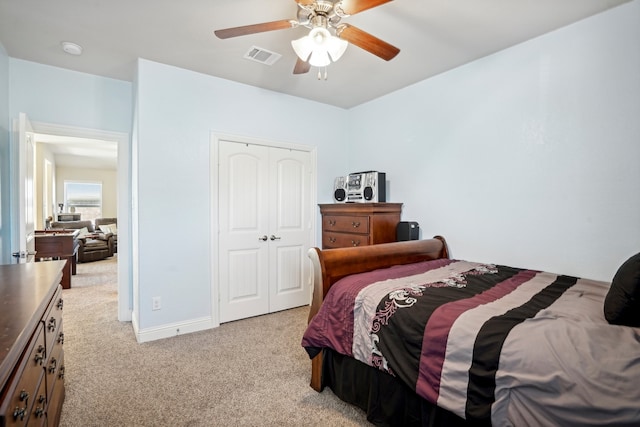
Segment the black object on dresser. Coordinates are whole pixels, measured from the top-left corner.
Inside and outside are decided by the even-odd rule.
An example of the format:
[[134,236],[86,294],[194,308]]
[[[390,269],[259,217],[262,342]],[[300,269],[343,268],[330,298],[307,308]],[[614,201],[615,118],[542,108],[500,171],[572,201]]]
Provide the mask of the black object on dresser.
[[397,241],[402,241],[419,240],[419,224],[414,221],[402,221],[398,223],[396,231]]

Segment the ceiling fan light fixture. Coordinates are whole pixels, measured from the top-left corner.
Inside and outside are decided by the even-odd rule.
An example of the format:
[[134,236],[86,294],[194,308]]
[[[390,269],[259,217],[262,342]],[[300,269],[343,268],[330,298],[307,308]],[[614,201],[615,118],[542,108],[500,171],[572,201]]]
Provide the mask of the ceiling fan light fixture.
[[291,42],[293,49],[301,60],[307,61],[313,66],[320,67],[324,67],[338,60],[343,54],[348,46],[348,42],[332,35],[325,27],[315,27],[310,31],[308,35]]

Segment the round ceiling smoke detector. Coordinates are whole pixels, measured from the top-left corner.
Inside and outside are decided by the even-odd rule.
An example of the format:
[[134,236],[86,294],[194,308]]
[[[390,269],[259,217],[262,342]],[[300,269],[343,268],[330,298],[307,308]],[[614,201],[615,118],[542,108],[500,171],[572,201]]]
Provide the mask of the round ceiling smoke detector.
[[62,47],[64,51],[65,52],[72,55],[81,55],[83,50],[82,47],[77,44],[70,42],[62,42]]

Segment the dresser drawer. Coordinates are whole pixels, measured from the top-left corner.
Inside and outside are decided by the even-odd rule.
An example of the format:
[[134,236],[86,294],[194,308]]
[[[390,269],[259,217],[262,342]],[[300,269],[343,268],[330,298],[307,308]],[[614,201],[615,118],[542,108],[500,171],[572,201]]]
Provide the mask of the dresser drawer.
[[323,243],[322,241],[323,248],[336,248],[347,247],[368,246],[370,243],[369,236],[365,235],[346,233],[340,233],[324,232],[323,235]]
[[35,426],[33,427],[40,426],[38,427],[47,426],[46,407],[48,402],[47,401],[46,386],[44,378],[43,378],[38,389],[32,408],[28,423],[28,427]]
[[323,218],[323,232],[342,232],[364,234],[369,234],[369,217],[367,216],[332,215],[325,215]]
[[63,304],[63,300],[60,286],[59,286],[50,306],[49,309],[43,318],[45,330],[45,342],[47,358],[52,354],[53,349],[61,331]]
[[62,323],[60,323],[57,337],[54,342],[53,348],[50,351],[49,357],[46,368],[47,395],[49,395],[53,392],[53,388],[61,368],[64,371],[62,367],[62,361],[64,337]]
[[[64,377],[65,373],[64,358],[64,352],[61,347],[59,354],[54,354],[57,361],[57,368],[54,374],[52,375],[47,374],[48,382],[53,381],[53,386],[49,394],[48,393],[49,399],[47,413],[48,424],[51,426],[57,426],[59,422],[61,411],[65,396]],[[49,387],[52,384],[48,384]]]
[[3,417],[6,426],[21,426],[26,425],[37,398],[39,388],[44,382],[44,367],[46,353],[45,350],[45,337],[42,324],[39,324],[28,346],[26,351],[18,363],[18,367],[10,380],[6,393],[6,399],[3,395],[0,413]]

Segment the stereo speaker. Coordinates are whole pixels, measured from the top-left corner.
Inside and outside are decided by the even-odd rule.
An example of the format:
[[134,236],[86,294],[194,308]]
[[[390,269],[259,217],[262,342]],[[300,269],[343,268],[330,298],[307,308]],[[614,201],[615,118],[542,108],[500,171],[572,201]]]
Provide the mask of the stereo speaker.
[[417,222],[407,221],[402,221],[397,224],[396,233],[397,241],[402,241],[419,240],[419,225]]
[[347,196],[347,177],[342,176],[336,178],[334,182],[334,192],[333,196],[335,201],[341,203],[346,202]]
[[375,172],[371,171],[363,174],[364,187],[363,192],[364,201],[369,202],[386,202],[386,174],[381,172]]

